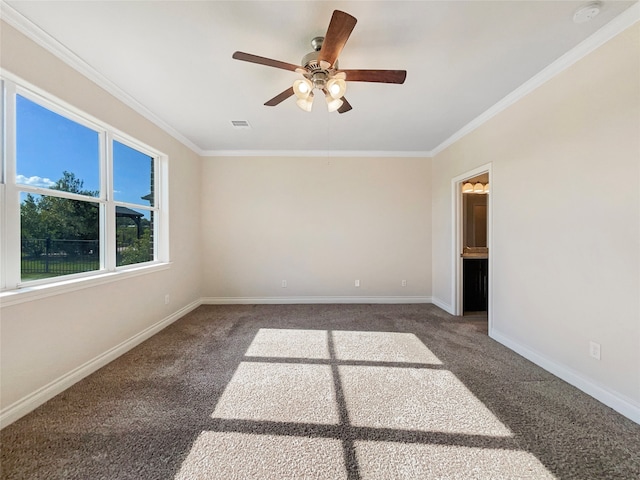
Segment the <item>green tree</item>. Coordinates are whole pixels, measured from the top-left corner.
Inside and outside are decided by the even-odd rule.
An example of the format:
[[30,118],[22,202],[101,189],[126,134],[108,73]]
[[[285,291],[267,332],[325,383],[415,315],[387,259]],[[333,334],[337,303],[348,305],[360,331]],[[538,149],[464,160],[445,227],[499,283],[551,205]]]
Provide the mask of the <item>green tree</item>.
[[22,202],[20,211],[21,217],[21,222],[22,236],[30,238],[42,238],[46,237],[46,230],[43,223],[40,220],[40,214],[39,203],[33,195],[29,193],[26,195],[26,199]]
[[131,245],[123,249],[121,256],[120,265],[126,265],[150,261],[154,259],[151,252],[151,232],[149,228],[146,228],[140,237],[134,240]]
[[[99,205],[94,202],[75,200],[47,195],[36,196],[28,193],[21,204],[21,234],[23,241],[23,252],[32,255],[40,255],[44,247],[42,240],[46,239],[59,240],[97,240],[99,236]],[[83,180],[76,178],[74,173],[64,171],[62,176],[50,189],[93,197],[97,196],[97,192],[84,189]],[[37,238],[41,242],[34,242]],[[70,245],[69,248],[78,249]]]

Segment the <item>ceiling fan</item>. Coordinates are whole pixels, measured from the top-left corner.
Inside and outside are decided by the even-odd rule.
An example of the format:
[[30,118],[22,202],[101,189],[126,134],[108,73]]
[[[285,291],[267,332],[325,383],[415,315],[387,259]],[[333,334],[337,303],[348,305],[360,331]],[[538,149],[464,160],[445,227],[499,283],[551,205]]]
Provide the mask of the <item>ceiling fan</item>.
[[282,69],[293,71],[303,76],[294,81],[292,86],[266,102],[265,106],[275,106],[293,95],[297,97],[297,105],[305,111],[311,111],[314,95],[314,90],[321,92],[325,97],[329,111],[337,111],[342,114],[353,109],[344,96],[347,81],[373,82],[399,84],[404,83],[406,76],[406,70],[346,70],[338,68],[338,58],[357,21],[355,17],[336,9],[333,13],[327,32],[324,37],[314,37],[311,43],[314,51],[304,56],[300,66],[247,53],[237,51],[231,56],[235,59]]

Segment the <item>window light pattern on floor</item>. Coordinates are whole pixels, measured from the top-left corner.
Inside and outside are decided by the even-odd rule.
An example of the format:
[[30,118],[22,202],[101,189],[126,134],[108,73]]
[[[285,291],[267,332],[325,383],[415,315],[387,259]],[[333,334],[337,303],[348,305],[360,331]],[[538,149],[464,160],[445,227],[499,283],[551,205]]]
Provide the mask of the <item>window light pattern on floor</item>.
[[511,433],[413,333],[324,330],[260,329],[211,414],[214,428],[200,433],[175,479],[182,480],[197,478],[370,479],[458,478],[503,478],[544,479],[553,477],[535,457],[518,446]]

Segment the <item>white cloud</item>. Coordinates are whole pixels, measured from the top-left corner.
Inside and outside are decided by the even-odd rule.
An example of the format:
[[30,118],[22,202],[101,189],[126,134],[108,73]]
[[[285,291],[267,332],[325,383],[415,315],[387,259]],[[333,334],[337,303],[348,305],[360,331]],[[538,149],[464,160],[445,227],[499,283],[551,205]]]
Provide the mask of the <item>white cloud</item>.
[[35,176],[27,177],[23,175],[17,175],[16,179],[16,183],[31,186],[48,188],[54,186],[55,182],[48,178],[38,177],[40,176]]

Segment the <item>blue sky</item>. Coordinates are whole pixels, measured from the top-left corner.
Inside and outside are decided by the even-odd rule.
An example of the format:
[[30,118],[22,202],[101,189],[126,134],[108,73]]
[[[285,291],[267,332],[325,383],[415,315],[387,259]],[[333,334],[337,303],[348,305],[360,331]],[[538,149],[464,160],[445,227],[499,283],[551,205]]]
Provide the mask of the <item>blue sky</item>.
[[[65,170],[74,173],[76,177],[84,182],[83,189],[98,192],[100,183],[99,174],[99,136],[97,132],[50,111],[18,95],[16,104],[17,114],[17,183],[48,188],[61,178]],[[114,142],[113,148],[114,162],[114,196],[117,201],[146,205],[150,204],[140,198],[150,193],[150,182],[151,164],[150,157],[118,142]]]

